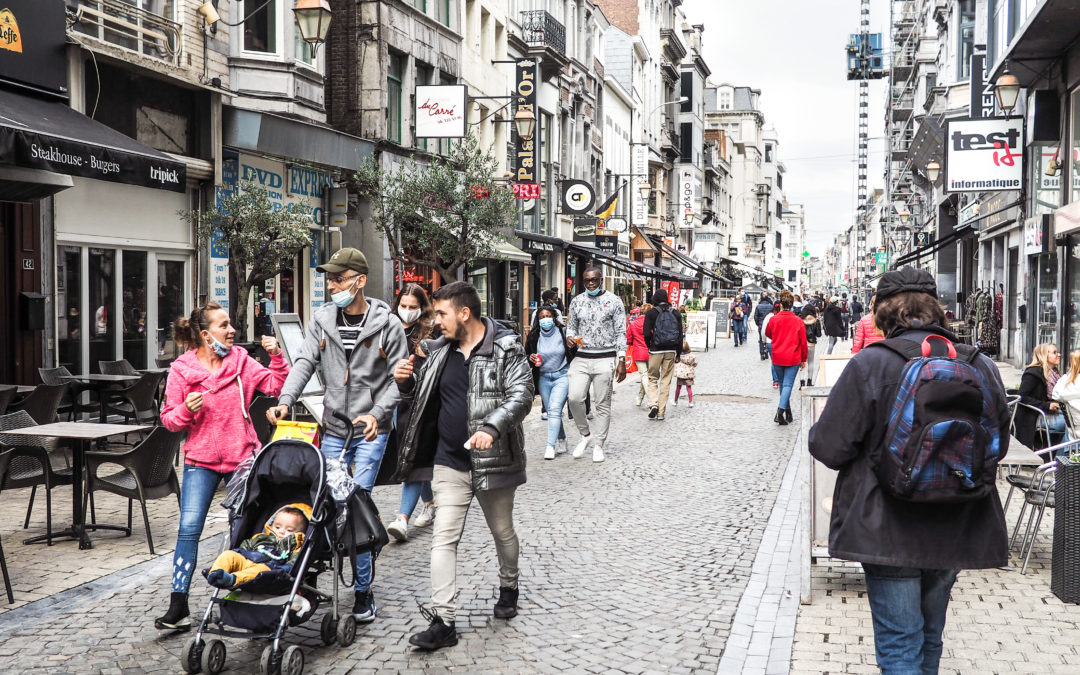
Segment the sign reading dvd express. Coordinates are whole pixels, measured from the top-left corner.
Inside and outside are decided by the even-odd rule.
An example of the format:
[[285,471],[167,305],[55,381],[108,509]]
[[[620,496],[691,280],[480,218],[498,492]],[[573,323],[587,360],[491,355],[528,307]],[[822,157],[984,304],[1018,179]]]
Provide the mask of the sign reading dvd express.
[[61,0],[4,0],[0,5],[0,81],[6,82],[67,98],[67,65],[65,47],[65,3]]
[[1024,117],[1010,118],[958,119],[947,121],[945,136],[945,192],[983,192],[1021,189],[1023,177]]

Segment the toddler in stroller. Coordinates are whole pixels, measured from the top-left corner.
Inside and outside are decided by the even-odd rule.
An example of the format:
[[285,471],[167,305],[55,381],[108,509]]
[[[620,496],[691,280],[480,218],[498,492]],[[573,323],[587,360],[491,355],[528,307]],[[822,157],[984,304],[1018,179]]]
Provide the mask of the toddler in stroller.
[[263,532],[242,542],[239,547],[223,552],[214,563],[206,577],[209,584],[218,588],[228,589],[255,579],[260,574],[274,570],[290,573],[299,556],[309,522],[312,507],[298,503],[280,508],[265,527]]

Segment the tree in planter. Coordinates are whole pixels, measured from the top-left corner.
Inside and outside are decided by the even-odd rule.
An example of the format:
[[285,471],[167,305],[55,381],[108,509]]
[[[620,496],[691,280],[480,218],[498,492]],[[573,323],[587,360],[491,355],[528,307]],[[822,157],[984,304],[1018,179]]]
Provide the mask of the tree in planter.
[[475,136],[471,134],[456,143],[449,158],[436,157],[426,166],[411,160],[389,170],[381,168],[374,157],[365,162],[354,176],[358,195],[371,205],[370,223],[385,237],[394,258],[428,266],[437,271],[445,284],[456,280],[460,267],[479,259],[496,257],[495,244],[503,238],[501,232],[515,223],[516,202],[509,190],[495,187],[494,175],[497,165],[495,157],[482,151]]
[[311,219],[301,204],[289,204],[281,207],[270,200],[266,189],[254,184],[242,184],[235,189],[227,190],[219,186],[216,204],[210,208],[180,212],[180,216],[195,225],[197,240],[208,243],[217,234],[219,245],[229,250],[229,284],[236,294],[236,305],[229,314],[242,342],[246,340],[248,325],[248,299],[252,288],[294,267],[298,253],[312,242],[309,226]]

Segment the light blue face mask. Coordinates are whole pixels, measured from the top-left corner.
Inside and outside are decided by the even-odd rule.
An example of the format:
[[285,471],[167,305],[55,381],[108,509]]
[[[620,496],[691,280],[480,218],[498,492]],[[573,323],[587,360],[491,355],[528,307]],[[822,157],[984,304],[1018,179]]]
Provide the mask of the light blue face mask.
[[[331,295],[331,300],[338,308],[346,308],[351,304],[356,295],[357,291],[351,292],[347,290],[343,290]],[[355,280],[353,286],[355,287],[356,283]]]
[[549,317],[539,319],[539,325],[542,330],[546,331],[550,331],[554,326],[554,319]]
[[603,290],[601,287],[599,287],[595,289],[587,289],[586,291],[589,296],[593,296],[594,297],[600,294]]
[[207,333],[210,339],[207,343],[215,354],[223,358],[228,355],[231,350],[231,348],[219,341],[211,334]]

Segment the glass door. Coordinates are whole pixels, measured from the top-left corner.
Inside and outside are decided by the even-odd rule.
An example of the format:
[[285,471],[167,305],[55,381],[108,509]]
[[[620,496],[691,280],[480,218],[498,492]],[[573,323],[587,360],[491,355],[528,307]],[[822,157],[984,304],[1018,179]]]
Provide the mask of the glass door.
[[82,248],[74,246],[58,246],[57,251],[57,274],[56,278],[57,294],[57,365],[65,367],[72,373],[82,373],[82,339],[85,329],[83,324],[82,301],[83,278],[82,273]]
[[119,324],[115,294],[116,284],[116,250],[90,247],[88,267],[88,299],[87,310],[94,312],[90,319],[88,372],[93,373],[100,373],[99,362],[105,360],[115,360],[117,352],[116,345],[117,328]]
[[122,293],[123,311],[121,321],[123,358],[130,362],[137,369],[149,368],[148,357],[147,291],[148,281],[147,256],[146,251],[122,251]]
[[1034,324],[1036,329],[1035,340],[1035,345],[1046,343],[1058,344],[1058,317],[1059,295],[1056,279],[1057,275],[1057,254],[1042,254],[1037,257],[1037,284],[1036,288],[1038,301],[1034,314]]
[[157,355],[156,359],[163,362],[172,360],[180,355],[181,350],[175,342],[173,334],[176,320],[186,315],[185,292],[187,278],[185,261],[165,259],[159,256],[157,262],[157,301],[155,326]]

